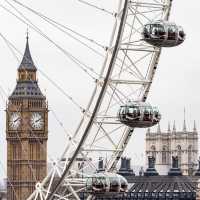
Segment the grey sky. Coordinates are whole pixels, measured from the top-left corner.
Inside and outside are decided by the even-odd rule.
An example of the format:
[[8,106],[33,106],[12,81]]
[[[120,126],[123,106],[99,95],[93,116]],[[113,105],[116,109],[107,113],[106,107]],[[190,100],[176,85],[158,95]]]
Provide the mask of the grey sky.
[[[192,130],[193,120],[196,119],[198,129],[200,125],[199,115],[200,101],[199,89],[200,81],[199,77],[200,71],[199,67],[200,59],[198,48],[200,29],[198,24],[200,3],[197,1],[180,1],[177,0],[173,2],[173,7],[171,17],[171,21],[183,26],[187,34],[187,38],[184,44],[176,48],[163,49],[157,72],[153,83],[148,101],[158,106],[162,113],[163,118],[161,124],[161,128],[166,130],[168,121],[176,120],[178,129],[182,129],[183,117],[183,109],[186,108],[186,112],[187,126]],[[81,105],[85,106],[90,95],[93,84],[86,74],[84,73],[72,63],[58,50],[46,40],[30,29],[30,46],[33,58],[37,67],[44,71],[54,80],[68,93],[72,95]],[[106,45],[109,40],[113,19],[108,15],[81,4],[77,0],[57,1],[37,0],[33,1],[23,0],[24,3],[58,21]],[[41,75],[39,75],[39,84],[41,88],[47,96],[51,110],[52,109],[56,112],[59,118],[71,133],[77,125],[77,120],[80,115],[79,110],[75,107]],[[50,26],[42,22],[41,19],[24,10],[23,10],[30,19],[36,24],[51,38],[63,47],[97,70],[100,65],[102,60],[87,51],[77,43],[57,31]],[[25,46],[25,34],[27,26],[15,18],[11,16],[0,8],[1,10],[0,14],[1,20],[0,19],[1,32],[23,53]],[[1,64],[0,84],[9,95],[15,86],[16,75],[16,71],[18,64],[1,38],[0,48]],[[58,157],[63,149],[62,144],[66,136],[50,112],[49,123],[49,154]],[[135,135],[132,139],[130,146],[127,150],[133,156],[135,164],[142,164],[142,160],[141,155],[144,151],[145,144],[144,139],[146,130],[136,130]],[[6,147],[5,136],[5,104],[0,98],[0,127],[1,131],[0,144],[0,161],[5,164]],[[93,0],[99,5],[111,10],[116,10],[117,0]],[[1,0],[2,5],[7,5],[5,1]],[[58,145],[55,146],[55,140]]]

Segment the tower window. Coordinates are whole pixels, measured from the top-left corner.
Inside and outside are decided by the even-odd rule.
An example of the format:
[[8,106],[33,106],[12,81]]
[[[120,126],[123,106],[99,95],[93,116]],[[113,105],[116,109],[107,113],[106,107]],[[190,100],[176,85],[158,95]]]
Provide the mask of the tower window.
[[181,167],[182,153],[181,150],[181,146],[179,144],[177,147],[177,151],[178,161],[179,167]]
[[162,150],[162,164],[168,164],[168,153],[167,148],[165,145]]
[[188,164],[191,165],[192,163],[192,148],[191,144],[188,148]]

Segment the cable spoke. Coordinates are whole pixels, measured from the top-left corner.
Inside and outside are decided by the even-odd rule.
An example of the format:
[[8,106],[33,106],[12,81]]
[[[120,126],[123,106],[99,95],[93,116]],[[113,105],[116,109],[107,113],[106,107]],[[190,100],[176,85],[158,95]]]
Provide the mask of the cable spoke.
[[91,7],[104,12],[113,16],[117,15],[115,14],[117,13],[115,13],[103,8],[101,8],[93,4],[87,2],[83,0],[76,0],[79,1],[81,3],[85,4]]
[[12,15],[23,23],[25,24],[46,39],[51,43],[58,49],[69,59],[78,67],[84,72],[91,78],[94,80],[96,80],[96,78],[88,72],[88,70],[97,75],[93,69],[94,68],[89,67],[81,61],[66,50],[59,45],[44,33],[41,30],[41,29],[36,26],[26,17],[19,11],[13,6],[12,6],[16,12],[20,14],[23,18],[20,17],[15,14],[7,8],[1,4],[0,3],[0,7],[1,7],[10,14]]
[[[77,38],[73,36],[72,36],[69,32],[87,41],[96,45],[99,47],[100,47],[105,50],[108,47],[106,47],[102,45],[98,42],[93,39],[90,38],[84,35],[79,33],[71,28],[56,21],[37,11],[20,2],[16,0],[11,0],[14,2],[25,8],[31,12],[35,14],[44,20],[60,30],[67,34],[74,39],[78,41],[82,44],[86,46],[91,49],[99,55],[102,56],[102,54],[101,54],[94,49],[90,47],[86,44],[81,41]],[[67,32],[65,31],[64,30],[70,31],[68,32]],[[8,2],[7,0],[4,1]]]

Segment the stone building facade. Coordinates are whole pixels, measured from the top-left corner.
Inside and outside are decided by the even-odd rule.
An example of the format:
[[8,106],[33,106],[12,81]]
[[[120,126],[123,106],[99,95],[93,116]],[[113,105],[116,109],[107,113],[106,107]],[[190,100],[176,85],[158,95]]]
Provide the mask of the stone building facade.
[[47,150],[48,128],[48,109],[46,99],[39,87],[37,79],[37,69],[35,66],[30,53],[29,46],[28,35],[25,52],[21,63],[18,69],[18,75],[16,87],[9,97],[6,112],[6,128],[7,150],[7,199],[12,200],[26,199],[35,189],[35,184],[46,176],[47,166]]
[[174,122],[172,131],[169,123],[168,128],[167,132],[162,132],[159,124],[156,132],[152,132],[148,128],[146,135],[146,159],[149,156],[154,156],[156,159],[156,169],[160,175],[166,175],[168,172],[172,163],[171,156],[178,156],[179,167],[180,167],[184,175],[191,175],[197,167],[198,159],[198,134],[195,123],[194,121],[194,126],[192,131],[188,131],[186,127],[186,123],[184,119],[183,130],[181,131],[177,131],[175,122]]

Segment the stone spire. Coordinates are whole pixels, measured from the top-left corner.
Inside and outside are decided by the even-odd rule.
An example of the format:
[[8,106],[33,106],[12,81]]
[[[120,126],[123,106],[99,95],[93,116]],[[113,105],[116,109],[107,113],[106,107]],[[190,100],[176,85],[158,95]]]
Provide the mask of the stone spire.
[[183,132],[186,132],[187,131],[186,124],[186,116],[185,118],[186,114],[185,107],[184,109],[184,117],[183,128]]
[[18,71],[26,70],[31,71],[37,71],[37,69],[34,64],[30,51],[29,44],[29,34],[27,30],[26,43],[25,51],[20,65],[18,68]]
[[193,132],[197,132],[196,123],[195,119],[194,122]]
[[171,125],[169,121],[168,123],[168,133],[172,132],[171,131]]
[[39,87],[37,79],[37,69],[34,64],[33,59],[32,59],[29,47],[29,38],[28,33],[27,31],[26,42],[26,46],[23,58],[22,59],[20,66],[18,68],[18,77],[16,86],[14,90],[10,96],[9,95],[9,99],[24,98],[30,98],[45,99],[45,97],[42,93]]
[[150,134],[151,130],[149,127],[147,130],[147,134]]
[[174,119],[173,128],[173,132],[176,132],[176,123]]
[[161,133],[161,131],[160,122],[157,127],[157,133]]

